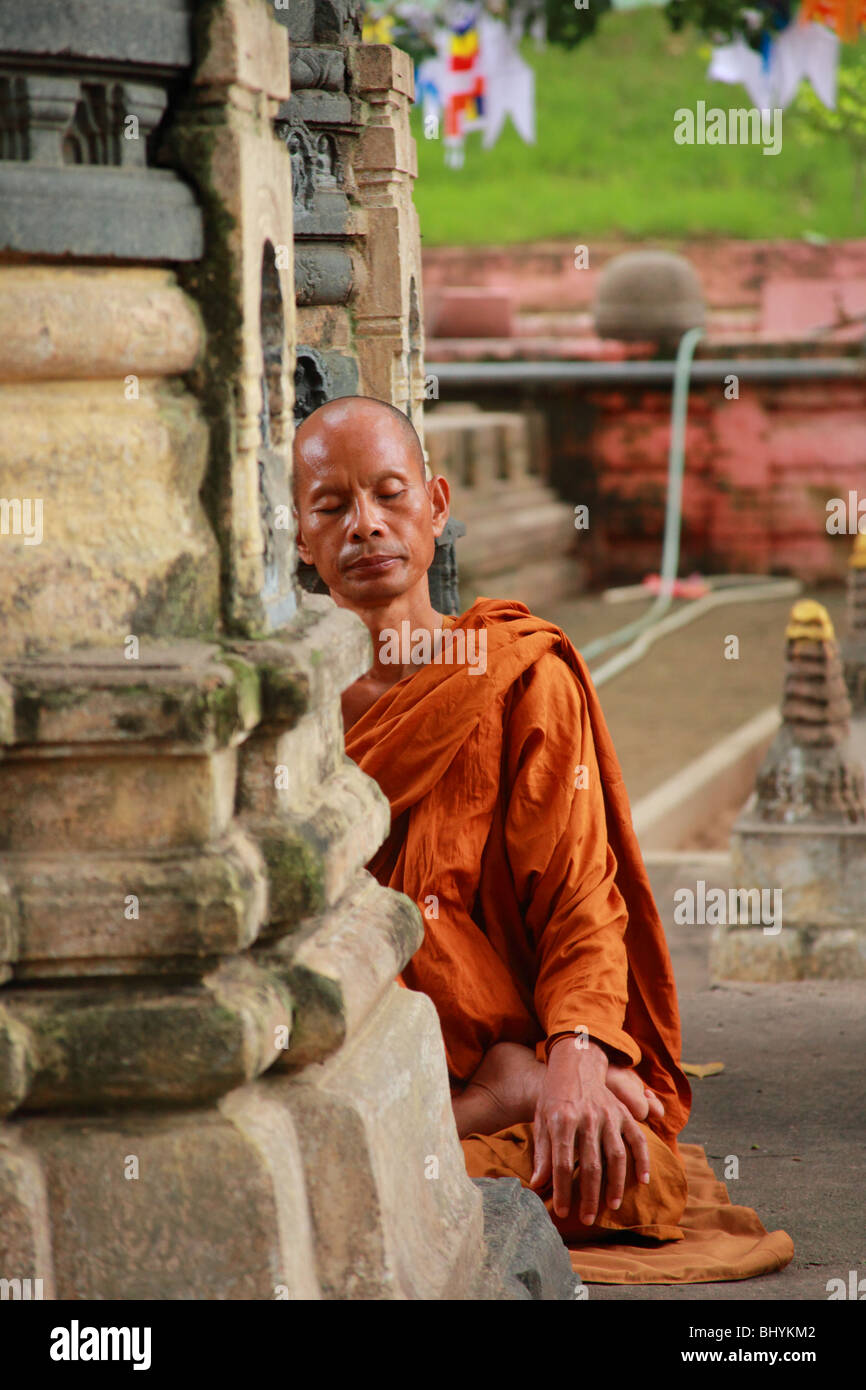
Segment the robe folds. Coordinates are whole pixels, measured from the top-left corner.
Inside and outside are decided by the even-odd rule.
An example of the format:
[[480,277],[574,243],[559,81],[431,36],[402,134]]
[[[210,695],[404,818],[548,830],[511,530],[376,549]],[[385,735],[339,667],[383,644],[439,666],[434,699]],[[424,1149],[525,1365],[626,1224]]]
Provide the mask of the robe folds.
[[[424,916],[424,940],[402,973],[401,984],[429,995],[439,1014],[453,1093],[463,1087],[495,1042],[510,1041],[534,1047],[542,1061],[557,1036],[584,1033],[604,1044],[618,1063],[632,1066],[664,1103],[665,1118],[648,1120],[653,1180],[631,1205],[599,1215],[599,1226],[581,1230],[574,1221],[555,1222],[569,1245],[584,1240],[641,1237],[678,1242],[687,1186],[676,1140],[689,1115],[690,1087],[680,1065],[680,1023],[670,954],[635,835],[619,763],[586,665],[564,633],[517,602],[479,598],[453,625],[484,630],[486,645],[485,669],[458,662],[422,665],[383,694],[346,734],[346,753],[382,788],[391,805],[391,832],[367,868],[383,883],[413,898]],[[527,1186],[531,1164],[531,1125],[517,1125],[494,1136],[470,1136],[462,1142],[468,1170],[474,1176],[516,1175]]]

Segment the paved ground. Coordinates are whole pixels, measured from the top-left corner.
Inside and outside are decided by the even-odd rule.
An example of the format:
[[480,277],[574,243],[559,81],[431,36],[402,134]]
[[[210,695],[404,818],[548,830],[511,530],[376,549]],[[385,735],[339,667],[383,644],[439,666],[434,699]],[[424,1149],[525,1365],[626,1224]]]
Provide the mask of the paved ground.
[[[752,602],[724,605],[659,641],[643,660],[606,684],[600,693],[605,716],[614,739],[631,801],[638,799],[781,697],[784,665],[784,632],[793,599],[769,603]],[[577,647],[642,615],[647,604],[608,605],[595,598],[581,598],[554,606],[541,614],[562,627]],[[827,607],[840,633],[844,628],[844,589],[803,594],[818,599]],[[739,659],[725,659],[725,638],[732,634],[739,636]]]
[[[724,1073],[693,1083],[694,1109],[683,1139],[703,1144],[716,1175],[723,1179],[726,1155],[739,1158],[739,1179],[727,1183],[732,1201],[755,1207],[767,1229],[785,1228],[795,1242],[796,1260],[782,1273],[736,1283],[686,1286],[592,1287],[591,1300],[826,1299],[828,1278],[866,1277],[866,1162],[866,1105],[863,1075],[866,1056],[866,981],[823,981],[784,985],[708,985],[708,927],[673,927],[671,877],[683,869],[650,866],[656,898],[666,922],[680,993],[686,1061],[724,1061]],[[781,687],[783,632],[790,601],[778,604],[746,605],[718,612],[661,641],[641,664],[604,687],[601,699],[618,749],[632,800],[642,795],[778,698]],[[638,614],[634,607],[613,609],[583,598],[545,615],[562,625],[578,644]],[[722,654],[725,635],[740,635],[740,661],[726,661]],[[819,595],[837,620],[842,612],[842,594]]]

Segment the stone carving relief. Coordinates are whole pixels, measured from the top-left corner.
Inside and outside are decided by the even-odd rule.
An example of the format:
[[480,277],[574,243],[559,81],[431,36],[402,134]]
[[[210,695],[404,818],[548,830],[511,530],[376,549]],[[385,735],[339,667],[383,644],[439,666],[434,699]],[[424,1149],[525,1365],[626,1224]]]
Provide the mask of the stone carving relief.
[[343,54],[336,50],[320,50],[312,48],[292,49],[290,56],[291,86],[293,92],[310,89],[341,92],[344,88],[345,80],[345,60]]
[[315,8],[315,25],[314,32],[316,43],[330,43],[360,40],[361,36],[363,3],[359,0],[317,0]]
[[10,160],[23,161],[29,159],[27,88],[24,78],[16,75],[0,74],[0,160]]
[[122,167],[146,165],[150,138],[166,109],[167,92],[155,83],[128,83],[90,76],[74,77],[38,73],[0,74],[0,159],[25,161],[48,166],[67,164]]
[[336,144],[332,136],[324,132],[315,133],[303,121],[278,122],[277,133],[285,142],[290,156],[293,200],[297,212],[310,212],[314,210],[317,190],[330,190],[338,188],[341,182],[341,174]]
[[318,135],[315,148],[315,166],[314,185],[318,188],[336,188],[338,183],[337,171],[338,167],[336,145],[333,137],[323,132]]
[[330,383],[328,370],[321,356],[315,349],[299,345],[296,352],[294,420],[297,427],[310,413],[328,400],[330,395]]

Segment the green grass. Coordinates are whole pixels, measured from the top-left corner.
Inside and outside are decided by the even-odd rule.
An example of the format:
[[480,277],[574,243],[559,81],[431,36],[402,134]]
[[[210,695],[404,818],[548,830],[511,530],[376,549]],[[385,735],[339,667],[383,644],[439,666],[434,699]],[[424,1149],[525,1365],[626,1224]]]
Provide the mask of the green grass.
[[852,207],[852,157],[845,143],[828,141],[809,149],[799,142],[794,118],[784,113],[782,151],[774,157],[764,155],[760,146],[679,146],[673,142],[674,110],[705,100],[708,106],[751,106],[744,88],[706,81],[710,49],[696,32],[673,35],[659,10],[648,8],[604,14],[595,35],[571,52],[549,47],[540,51],[528,40],[522,54],[536,72],[537,145],[524,145],[509,121],[493,150],[481,151],[479,134],[467,136],[464,169],[445,168],[442,141],[424,139],[420,108],[411,117],[418,146],[419,172],[415,193],[425,245],[492,244],[562,237],[581,243],[591,236],[662,237],[697,236],[798,237],[807,232],[833,238],[865,235],[866,225]]

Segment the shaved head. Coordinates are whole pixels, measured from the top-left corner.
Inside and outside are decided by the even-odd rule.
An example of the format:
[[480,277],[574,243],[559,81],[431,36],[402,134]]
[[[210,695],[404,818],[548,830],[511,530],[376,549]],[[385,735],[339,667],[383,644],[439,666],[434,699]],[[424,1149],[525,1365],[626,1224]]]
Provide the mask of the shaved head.
[[444,478],[428,478],[421,441],[407,416],[388,402],[369,397],[347,396],[329,401],[310,414],[295,431],[293,450],[293,487],[299,558],[314,567],[336,601],[360,611],[391,602],[400,594],[413,594],[412,604],[429,603],[426,575],[448,515],[448,484]]
[[376,398],[360,396],[347,396],[335,398],[323,404],[307,416],[295,432],[293,450],[294,458],[293,489],[296,500],[298,493],[298,476],[307,461],[318,460],[331,443],[336,447],[342,430],[356,422],[365,421],[389,431],[399,440],[405,455],[416,462],[422,477],[426,480],[426,467],[421,440],[407,415],[391,404]]

